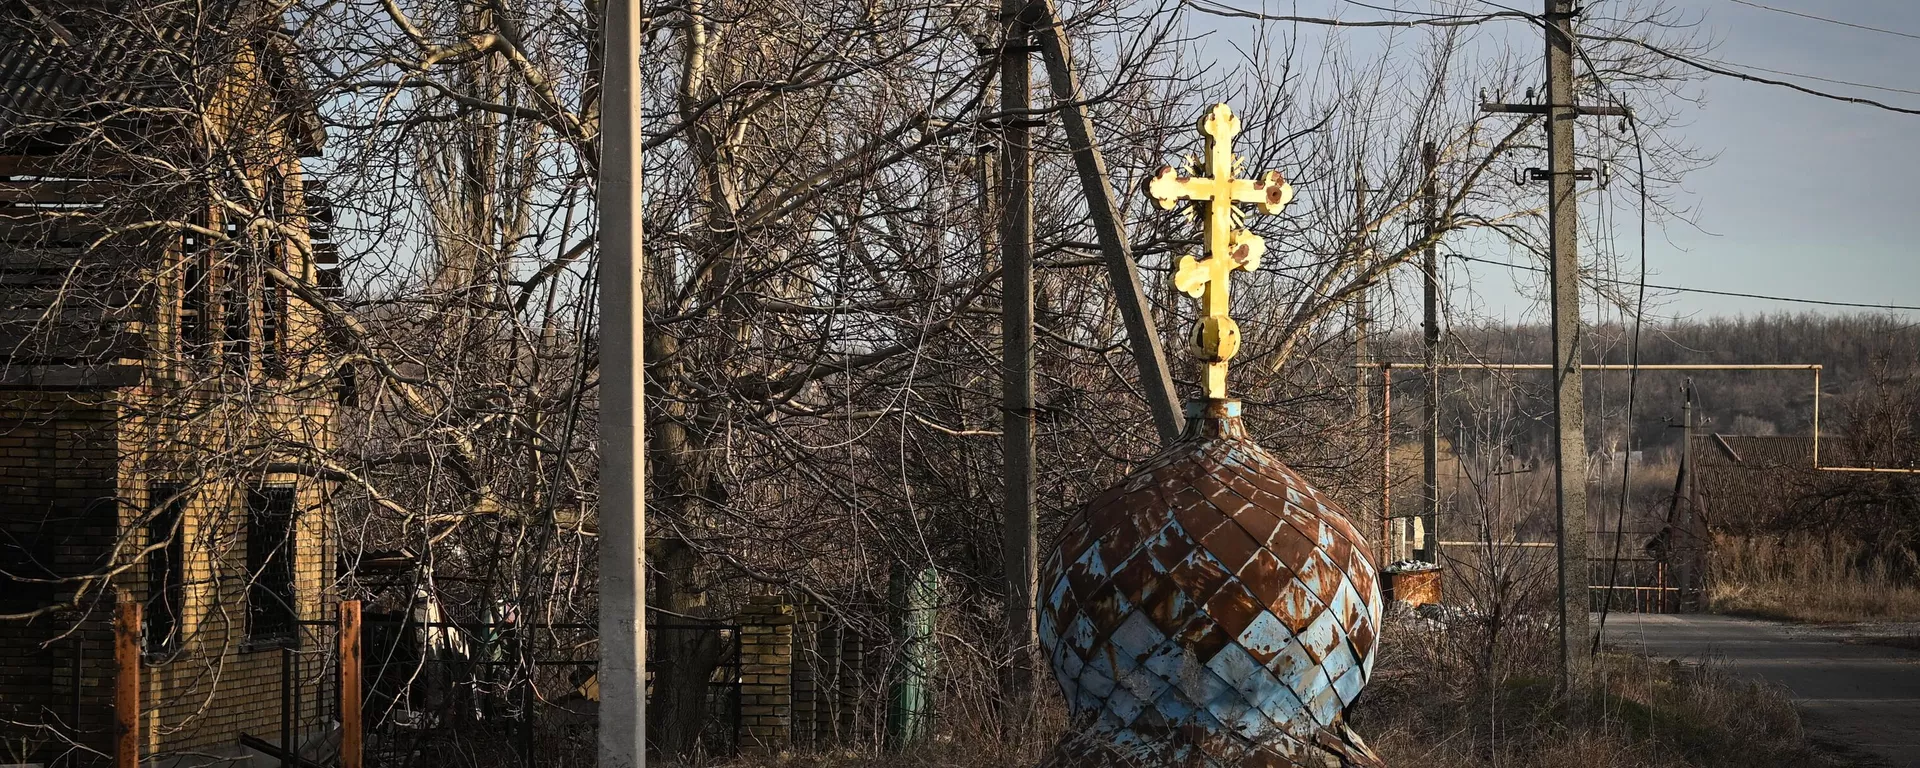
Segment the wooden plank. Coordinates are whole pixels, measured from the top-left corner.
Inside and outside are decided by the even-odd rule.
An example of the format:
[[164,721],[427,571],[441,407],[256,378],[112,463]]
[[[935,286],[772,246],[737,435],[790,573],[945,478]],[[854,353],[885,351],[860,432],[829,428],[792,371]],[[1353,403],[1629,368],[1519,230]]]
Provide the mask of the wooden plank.
[[361,662],[361,603],[357,600],[345,600],[340,603],[338,634],[340,669],[338,685],[339,709],[342,727],[340,750],[340,768],[363,768],[363,738]]
[[72,365],[68,364],[26,365],[8,362],[0,365],[0,388],[66,389],[81,390],[108,389],[135,386],[141,382],[143,367],[138,365],[104,364]]
[[114,652],[117,671],[116,676],[114,708],[115,768],[140,768],[140,674],[142,660],[140,646],[141,605],[129,598],[124,596],[118,603],[114,624]]
[[11,203],[102,203],[127,194],[129,190],[125,185],[111,182],[64,180],[36,181],[0,181],[0,204]]
[[145,359],[151,349],[145,334],[128,331],[105,331],[95,328],[68,326],[49,329],[0,325],[0,360],[11,363],[30,362],[103,362],[122,359]]

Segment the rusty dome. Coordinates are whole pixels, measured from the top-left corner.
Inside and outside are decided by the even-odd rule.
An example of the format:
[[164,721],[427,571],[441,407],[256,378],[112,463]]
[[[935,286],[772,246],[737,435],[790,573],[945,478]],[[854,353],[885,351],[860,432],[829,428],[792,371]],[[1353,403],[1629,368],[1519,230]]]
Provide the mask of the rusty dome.
[[1074,716],[1074,729],[1042,764],[1048,768],[1219,768],[1249,766],[1380,766],[1377,756],[1346,727],[1345,714],[1373,669],[1382,600],[1368,545],[1341,510],[1248,436],[1236,400],[1211,400],[1189,404],[1186,435],[1070,516],[1041,571],[1040,640]]

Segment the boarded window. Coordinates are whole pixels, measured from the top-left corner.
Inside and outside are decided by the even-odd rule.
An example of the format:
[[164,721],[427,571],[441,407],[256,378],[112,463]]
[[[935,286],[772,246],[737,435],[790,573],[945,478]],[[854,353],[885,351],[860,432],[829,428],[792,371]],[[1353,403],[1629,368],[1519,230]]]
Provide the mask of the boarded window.
[[154,507],[148,523],[148,598],[144,609],[146,642],[148,653],[177,650],[185,611],[185,511],[188,499],[179,487],[162,485],[150,489],[150,502]]
[[287,643],[294,639],[297,627],[296,590],[295,492],[292,486],[276,485],[249,490],[247,525],[249,640],[254,647]]

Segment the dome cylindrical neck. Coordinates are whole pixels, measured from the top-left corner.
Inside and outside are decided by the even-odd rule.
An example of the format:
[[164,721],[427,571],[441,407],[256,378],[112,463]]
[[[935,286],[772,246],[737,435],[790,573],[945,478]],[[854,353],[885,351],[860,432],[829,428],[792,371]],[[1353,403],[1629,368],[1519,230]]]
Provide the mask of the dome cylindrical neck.
[[1187,423],[1183,440],[1222,439],[1247,439],[1248,435],[1242,420],[1242,403],[1236,399],[1206,399],[1189,401],[1184,406]]

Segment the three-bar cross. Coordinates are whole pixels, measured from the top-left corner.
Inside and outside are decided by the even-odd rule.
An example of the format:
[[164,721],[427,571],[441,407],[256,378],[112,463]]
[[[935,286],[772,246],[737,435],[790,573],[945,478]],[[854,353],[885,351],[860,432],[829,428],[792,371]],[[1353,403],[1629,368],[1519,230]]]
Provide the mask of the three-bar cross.
[[1199,176],[1184,176],[1171,167],[1162,167],[1148,185],[1148,192],[1163,209],[1171,210],[1184,201],[1194,202],[1202,219],[1206,256],[1199,260],[1190,255],[1180,257],[1175,274],[1175,287],[1202,301],[1202,318],[1191,338],[1193,351],[1205,364],[1207,398],[1225,399],[1227,363],[1240,347],[1240,330],[1229,314],[1230,294],[1229,275],[1235,270],[1250,271],[1257,269],[1264,250],[1264,240],[1239,225],[1242,217],[1235,204],[1253,204],[1261,213],[1280,214],[1295,192],[1278,171],[1265,172],[1258,180],[1234,178],[1237,164],[1231,143],[1240,130],[1240,121],[1227,104],[1215,104],[1200,121],[1198,127],[1206,141],[1205,159]]

